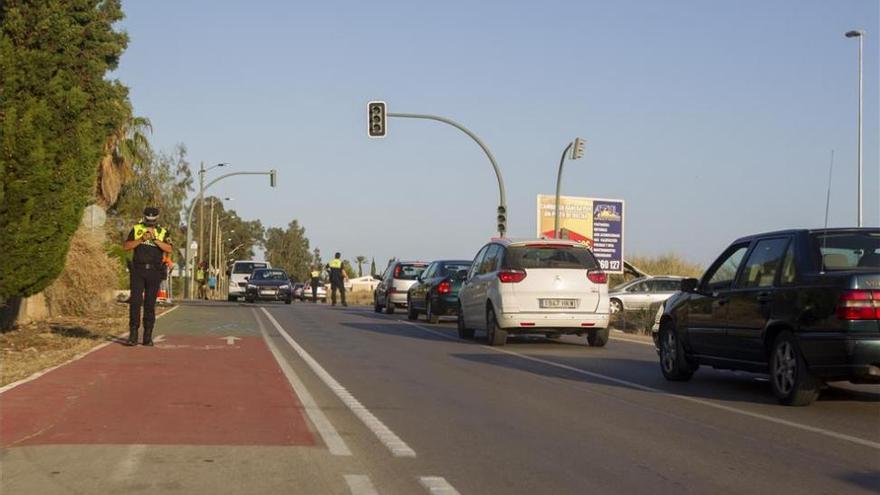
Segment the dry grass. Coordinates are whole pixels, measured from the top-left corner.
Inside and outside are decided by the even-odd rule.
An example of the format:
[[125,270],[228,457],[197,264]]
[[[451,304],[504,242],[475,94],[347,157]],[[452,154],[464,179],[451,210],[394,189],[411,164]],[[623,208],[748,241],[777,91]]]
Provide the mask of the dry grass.
[[361,290],[354,292],[346,292],[346,302],[351,305],[369,306],[373,306],[373,292],[365,290]]
[[111,305],[112,290],[116,288],[119,278],[118,269],[119,262],[107,255],[103,230],[80,227],[73,236],[64,269],[60,275],[45,292],[46,300],[52,315],[85,316],[106,313]]
[[[36,372],[58,365],[111,339],[127,330],[128,304],[115,304],[108,308],[100,316],[80,317],[63,317],[53,318],[46,321],[22,325],[11,331],[0,334],[0,354],[2,361],[0,368],[0,386],[25,378]],[[157,308],[157,315],[166,310],[162,308]]]

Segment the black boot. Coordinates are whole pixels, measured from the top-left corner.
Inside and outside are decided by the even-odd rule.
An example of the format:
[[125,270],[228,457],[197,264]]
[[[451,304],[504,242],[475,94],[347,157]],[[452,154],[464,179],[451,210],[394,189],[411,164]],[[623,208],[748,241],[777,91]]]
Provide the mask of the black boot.
[[153,346],[152,335],[152,329],[146,329],[144,330],[143,341],[143,345],[148,346]]
[[128,340],[127,339],[126,345],[131,346],[135,346],[137,345],[138,335],[138,330],[136,329],[132,330],[130,329]]

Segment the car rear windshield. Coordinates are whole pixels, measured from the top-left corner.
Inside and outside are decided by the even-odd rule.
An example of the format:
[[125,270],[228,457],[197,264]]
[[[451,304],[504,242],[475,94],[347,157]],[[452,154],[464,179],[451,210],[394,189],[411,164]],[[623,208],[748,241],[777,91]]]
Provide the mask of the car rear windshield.
[[599,267],[594,255],[587,249],[564,245],[557,246],[553,245],[527,245],[523,246],[513,246],[508,248],[505,260],[508,268],[515,269],[539,269],[548,268],[581,269],[591,270]]
[[235,263],[233,273],[242,274],[251,274],[254,270],[267,268],[267,263],[259,263],[245,262],[243,263]]
[[427,267],[427,265],[421,264],[400,264],[395,268],[394,277],[395,279],[406,280],[415,280]]
[[447,263],[442,266],[441,275],[445,277],[452,277],[456,276],[458,272],[462,271],[462,270],[466,272],[470,270],[471,266],[471,263]]
[[253,280],[287,280],[288,278],[287,274],[281,270],[259,270],[254,273]]
[[866,231],[864,232],[820,232],[812,234],[813,243],[815,251],[821,254],[822,265],[825,271],[872,270],[880,269],[880,231]]

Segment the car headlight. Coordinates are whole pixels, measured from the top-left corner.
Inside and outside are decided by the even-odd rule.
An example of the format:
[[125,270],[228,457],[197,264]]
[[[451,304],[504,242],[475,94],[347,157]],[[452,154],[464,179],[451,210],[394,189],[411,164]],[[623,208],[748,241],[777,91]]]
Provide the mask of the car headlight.
[[278,288],[283,289],[290,289],[290,286],[286,284],[284,285],[282,285]]
[[247,289],[256,289],[257,287],[256,285],[248,284],[247,287]]

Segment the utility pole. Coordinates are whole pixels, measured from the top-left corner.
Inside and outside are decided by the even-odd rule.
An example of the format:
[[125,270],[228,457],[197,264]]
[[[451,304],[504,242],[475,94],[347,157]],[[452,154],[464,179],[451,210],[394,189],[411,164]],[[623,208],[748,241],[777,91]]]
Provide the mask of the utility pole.
[[858,90],[859,98],[858,121],[858,195],[857,193],[858,208],[857,212],[858,227],[863,227],[864,223],[863,210],[863,153],[862,148],[863,126],[863,78],[862,74],[863,68],[862,56],[863,52],[863,42],[865,35],[865,30],[853,30],[844,34],[848,38],[858,38],[859,42],[858,57]]
[[198,249],[196,255],[198,262],[201,262],[203,258],[204,222],[204,206],[203,202],[204,196],[204,181],[206,170],[204,166],[204,162],[200,162],[199,179],[199,199],[198,197],[199,205],[199,234]]

